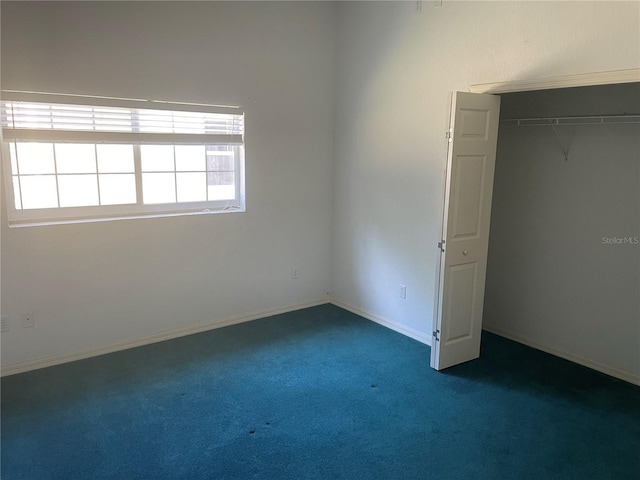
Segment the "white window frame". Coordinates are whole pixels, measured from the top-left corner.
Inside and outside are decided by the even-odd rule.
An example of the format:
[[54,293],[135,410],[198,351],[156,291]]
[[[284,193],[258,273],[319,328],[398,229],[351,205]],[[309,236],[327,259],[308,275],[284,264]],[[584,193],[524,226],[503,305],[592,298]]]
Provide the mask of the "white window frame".
[[[233,115],[239,119],[239,126],[221,133],[206,133],[183,131],[171,132],[166,129],[162,132],[110,131],[108,126],[95,130],[65,130],[54,128],[11,128],[4,114],[2,120],[2,161],[8,218],[10,227],[71,223],[91,222],[166,216],[194,215],[245,211],[244,170],[244,110],[240,107],[179,103],[171,102],[41,93],[35,92],[2,91],[2,112],[5,113],[5,102],[23,102],[60,105],[117,108],[146,111],[208,113]],[[9,143],[26,141],[48,143],[133,144],[137,195],[137,204],[42,208],[44,209],[17,209],[15,203],[13,178],[17,173],[12,171]],[[228,200],[210,200],[206,201],[154,204],[144,204],[140,187],[142,175],[140,156],[140,145],[227,145],[234,152],[235,198]]]

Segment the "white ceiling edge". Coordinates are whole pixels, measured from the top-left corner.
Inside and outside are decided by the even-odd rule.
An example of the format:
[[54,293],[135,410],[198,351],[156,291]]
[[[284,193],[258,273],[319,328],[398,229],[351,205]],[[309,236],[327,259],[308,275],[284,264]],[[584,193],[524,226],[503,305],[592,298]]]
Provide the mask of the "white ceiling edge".
[[564,88],[640,82],[640,68],[601,72],[599,72],[533,79],[471,85],[468,90],[472,93],[484,93],[493,94]]

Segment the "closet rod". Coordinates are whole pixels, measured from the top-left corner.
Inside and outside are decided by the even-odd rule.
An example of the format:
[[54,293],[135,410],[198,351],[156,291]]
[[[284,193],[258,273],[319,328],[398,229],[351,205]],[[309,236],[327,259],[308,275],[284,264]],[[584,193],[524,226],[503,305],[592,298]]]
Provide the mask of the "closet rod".
[[500,123],[504,125],[527,126],[538,126],[577,125],[588,125],[640,123],[640,115],[618,115],[614,116],[588,116],[566,117],[527,118],[519,119],[503,119]]

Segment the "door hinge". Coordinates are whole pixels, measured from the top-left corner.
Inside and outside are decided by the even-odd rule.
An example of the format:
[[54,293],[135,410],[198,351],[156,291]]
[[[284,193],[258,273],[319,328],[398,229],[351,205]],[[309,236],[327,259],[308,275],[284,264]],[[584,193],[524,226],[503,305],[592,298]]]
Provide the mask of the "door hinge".
[[445,240],[441,240],[443,241],[438,242],[437,246],[441,251],[442,252],[446,251],[445,250],[444,248]]
[[439,341],[440,340],[439,336],[440,332],[439,330],[436,330],[432,332],[433,334],[433,338],[434,336],[435,341]]
[[454,130],[450,129],[449,130],[445,132],[445,137],[449,140],[447,141],[452,142],[452,137],[453,131]]

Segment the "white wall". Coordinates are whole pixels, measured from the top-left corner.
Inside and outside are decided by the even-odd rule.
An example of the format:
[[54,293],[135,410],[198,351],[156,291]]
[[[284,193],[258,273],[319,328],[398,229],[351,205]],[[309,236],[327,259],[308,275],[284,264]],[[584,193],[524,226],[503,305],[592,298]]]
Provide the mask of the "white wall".
[[[23,229],[8,229],[2,217],[2,314],[36,313],[37,325],[32,330],[13,326],[2,338],[2,362],[6,365],[96,348],[238,315],[248,315],[322,300],[329,289],[334,300],[426,342],[430,339],[446,145],[448,91],[467,90],[470,84],[640,67],[639,3],[633,2],[445,2],[439,9],[427,0],[419,13],[414,2],[341,2],[337,7],[328,3],[125,2],[44,4],[2,2],[2,87],[244,105],[247,111],[247,213]],[[290,281],[290,268],[298,266],[302,279]],[[407,284],[407,300],[399,299],[399,284]]]
[[[562,147],[551,128],[502,125],[499,133],[485,301],[484,324],[488,329],[545,349],[631,381],[640,382],[640,197],[640,124],[618,125],[558,126]],[[607,87],[540,92],[508,95],[503,100],[503,112],[509,118],[526,118],[562,115],[640,114],[640,84],[629,84],[621,87]],[[569,149],[568,161],[564,160],[563,148]],[[626,96],[616,95],[616,91],[628,92]]]
[[[467,91],[472,84],[518,80],[640,67],[639,2],[453,2],[445,0],[439,9],[426,0],[419,12],[415,2],[349,2],[340,5],[339,11],[334,190],[332,298],[428,342],[432,324],[436,266],[441,222],[442,177],[446,159],[445,132],[448,120],[448,92],[455,90]],[[398,285],[407,284],[407,300],[399,299]]]
[[[55,3],[2,2],[2,88],[238,105],[246,109],[246,213],[9,229],[4,210],[2,220],[2,314],[11,316],[10,331],[2,334],[2,367],[99,348],[179,329],[185,329],[235,316],[241,317],[325,300],[330,281],[331,176],[334,67],[335,7],[329,3],[147,2],[73,2]],[[16,317],[25,312],[36,313],[36,328],[21,329]],[[291,267],[298,267],[300,279],[291,280]]]

